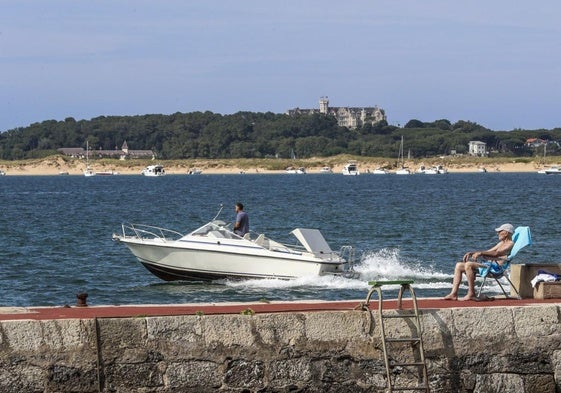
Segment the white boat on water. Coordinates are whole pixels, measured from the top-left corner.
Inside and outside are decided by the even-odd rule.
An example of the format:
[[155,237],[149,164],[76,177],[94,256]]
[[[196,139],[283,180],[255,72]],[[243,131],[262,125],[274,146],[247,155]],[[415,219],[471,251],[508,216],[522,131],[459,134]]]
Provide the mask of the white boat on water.
[[411,174],[411,172],[408,168],[404,167],[403,167],[396,170],[395,174],[400,175],[407,175]]
[[142,175],[150,177],[156,177],[163,176],[166,174],[163,166],[159,164],[155,164],[157,165],[150,165],[144,168],[141,173]]
[[94,172],[96,176],[106,176],[119,175],[120,173],[116,171],[111,170],[109,171],[96,171]]
[[403,135],[401,138],[400,146],[398,154],[398,163],[399,161],[401,167],[396,170],[395,174],[400,175],[407,175],[411,174],[411,172],[408,168],[404,166],[403,143],[404,143],[403,139]]
[[296,168],[294,167],[289,167],[285,169],[286,173],[291,174],[306,174],[306,169],[303,167]]
[[6,172],[2,170],[0,170],[0,176],[5,176],[6,174]]
[[437,165],[429,168],[424,168],[424,169],[422,173],[427,174],[446,174],[449,172],[441,165]]
[[323,174],[329,174],[333,173],[333,169],[332,171],[331,167],[325,166],[326,167],[322,167],[319,172]]
[[342,170],[342,174],[344,175],[348,175],[352,176],[356,175],[360,175],[357,162],[355,161],[349,161],[344,167]]
[[372,174],[387,174],[390,172],[387,169],[379,167],[379,168],[374,169],[372,172]]
[[84,172],[84,176],[88,177],[97,176],[107,176],[118,175],[119,173],[120,172],[110,171],[96,171],[92,170],[90,166],[87,166],[85,171]]
[[230,278],[269,278],[290,279],[307,276],[315,276],[332,274],[349,276],[353,275],[352,266],[354,255],[353,247],[343,246],[338,253],[332,250],[318,229],[297,228],[291,232],[298,240],[302,246],[289,246],[273,240],[261,234],[252,239],[247,234],[243,237],[238,236],[222,221],[214,220],[185,235],[175,231],[152,226],[135,224],[122,224],[122,234],[113,234],[113,240],[126,245],[137,259],[154,275],[166,281],[179,280],[212,280]]
[[561,166],[559,166],[555,165],[557,166],[552,166],[548,167],[543,170],[544,173],[549,175],[550,174],[561,174]]
[[186,173],[189,175],[198,175],[202,174],[202,170],[201,170],[197,168],[193,168],[191,169]]
[[117,175],[120,173],[112,170],[108,171],[94,171],[89,164],[89,143],[87,140],[86,153],[86,168],[84,172],[84,177],[103,176]]
[[86,177],[90,177],[95,176],[95,173],[91,168],[89,164],[89,141],[86,141],[86,168],[84,172],[84,176]]

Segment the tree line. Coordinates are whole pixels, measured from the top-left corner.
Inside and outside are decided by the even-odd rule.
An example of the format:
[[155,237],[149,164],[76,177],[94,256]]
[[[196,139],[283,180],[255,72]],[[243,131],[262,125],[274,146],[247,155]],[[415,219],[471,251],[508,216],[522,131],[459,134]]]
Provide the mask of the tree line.
[[[458,154],[467,154],[469,141],[475,140],[485,142],[494,155],[530,156],[540,154],[537,147],[526,146],[527,138],[537,138],[552,142],[561,141],[561,127],[550,130],[531,130],[493,131],[473,122],[463,120],[453,123],[445,119],[427,122],[412,119],[402,127],[391,125],[384,121],[354,129],[341,128],[333,116],[321,114],[290,116],[283,114],[246,112],[224,115],[208,111],[165,115],[157,114],[137,116],[102,116],[87,120],[76,120],[70,117],[62,121],[49,120],[9,130],[0,134],[0,158],[6,160],[40,158],[54,154],[59,147],[86,147],[87,140],[91,149],[120,149],[125,140],[131,150],[153,150],[159,159],[222,158],[259,158],[274,157],[287,158],[294,156],[300,158],[333,156],[339,154],[375,157],[396,157],[402,135],[405,141],[404,148],[414,157],[428,157],[449,154],[454,151]],[[548,143],[547,154],[555,155],[561,153],[558,143]]]

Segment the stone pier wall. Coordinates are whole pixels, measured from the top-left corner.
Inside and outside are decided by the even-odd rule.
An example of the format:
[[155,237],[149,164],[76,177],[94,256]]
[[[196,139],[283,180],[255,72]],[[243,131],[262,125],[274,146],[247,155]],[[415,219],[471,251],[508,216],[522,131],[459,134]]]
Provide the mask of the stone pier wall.
[[[384,392],[387,384],[376,311],[330,311],[243,315],[197,315],[166,317],[146,317],[87,320],[5,321],[0,323],[0,392],[301,392]],[[423,335],[432,392],[561,392],[561,339],[560,306],[550,304],[535,306],[467,308],[422,310]],[[387,330],[410,335],[412,327],[404,320],[390,320]],[[396,368],[397,378],[414,383],[417,375]],[[396,357],[409,354],[410,347],[405,346],[393,352]]]

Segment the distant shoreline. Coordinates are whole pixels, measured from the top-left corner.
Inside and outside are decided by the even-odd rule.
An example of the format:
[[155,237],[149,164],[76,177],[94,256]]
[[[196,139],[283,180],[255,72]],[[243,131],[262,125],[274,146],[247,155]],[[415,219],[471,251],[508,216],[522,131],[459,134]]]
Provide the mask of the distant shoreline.
[[[110,160],[96,160],[90,162],[93,171],[115,171],[122,175],[140,175],[142,169],[148,165],[159,163],[163,165],[167,174],[174,175],[182,174],[187,175],[190,170],[196,169],[201,170],[203,174],[285,174],[285,168],[289,166],[306,168],[307,174],[320,173],[321,167],[330,167],[334,173],[340,174],[347,161],[356,160],[361,174],[366,174],[379,167],[385,167],[391,172],[395,170],[396,159],[354,157],[350,156],[335,156],[337,157],[314,158],[297,160],[279,159],[227,159],[168,160],[153,161],[141,160],[130,160],[126,161]],[[461,158],[451,157],[449,158],[438,158],[407,160],[405,164],[413,173],[417,171],[421,165],[428,167],[435,165],[441,165],[451,173],[460,173],[481,172],[482,167],[489,173],[498,172],[510,173],[515,172],[536,172],[546,166],[554,165],[555,161],[542,162],[544,160],[515,159]],[[86,165],[83,160],[59,156],[53,156],[42,159],[19,161],[0,161],[0,170],[5,171],[7,176],[14,175],[28,175],[43,176],[64,174],[73,175],[82,175]]]

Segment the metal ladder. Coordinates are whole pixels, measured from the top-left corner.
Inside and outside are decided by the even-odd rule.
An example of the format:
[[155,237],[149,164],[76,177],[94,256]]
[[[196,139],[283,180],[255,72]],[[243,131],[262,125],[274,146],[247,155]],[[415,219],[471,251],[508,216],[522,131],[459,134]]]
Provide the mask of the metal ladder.
[[[383,351],[387,377],[387,384],[388,392],[405,391],[419,391],[430,392],[427,369],[422,338],[422,332],[416,296],[412,287],[413,280],[397,280],[393,281],[371,281],[367,283],[372,287],[368,293],[365,303],[361,304],[366,310],[373,292],[377,292],[379,309],[379,320]],[[413,329],[411,337],[387,337],[384,320],[396,318],[408,319],[412,321]],[[419,381],[418,386],[394,386],[395,382],[392,378],[392,370],[397,367],[402,367],[405,369],[416,368]],[[383,300],[382,285],[400,285],[397,302],[398,308],[398,314],[383,313]],[[407,362],[402,361],[398,362],[391,360],[388,351],[388,345],[393,343],[410,343],[413,350],[411,361]],[[413,309],[403,310],[402,305],[402,296],[407,289],[409,291],[413,305]]]

